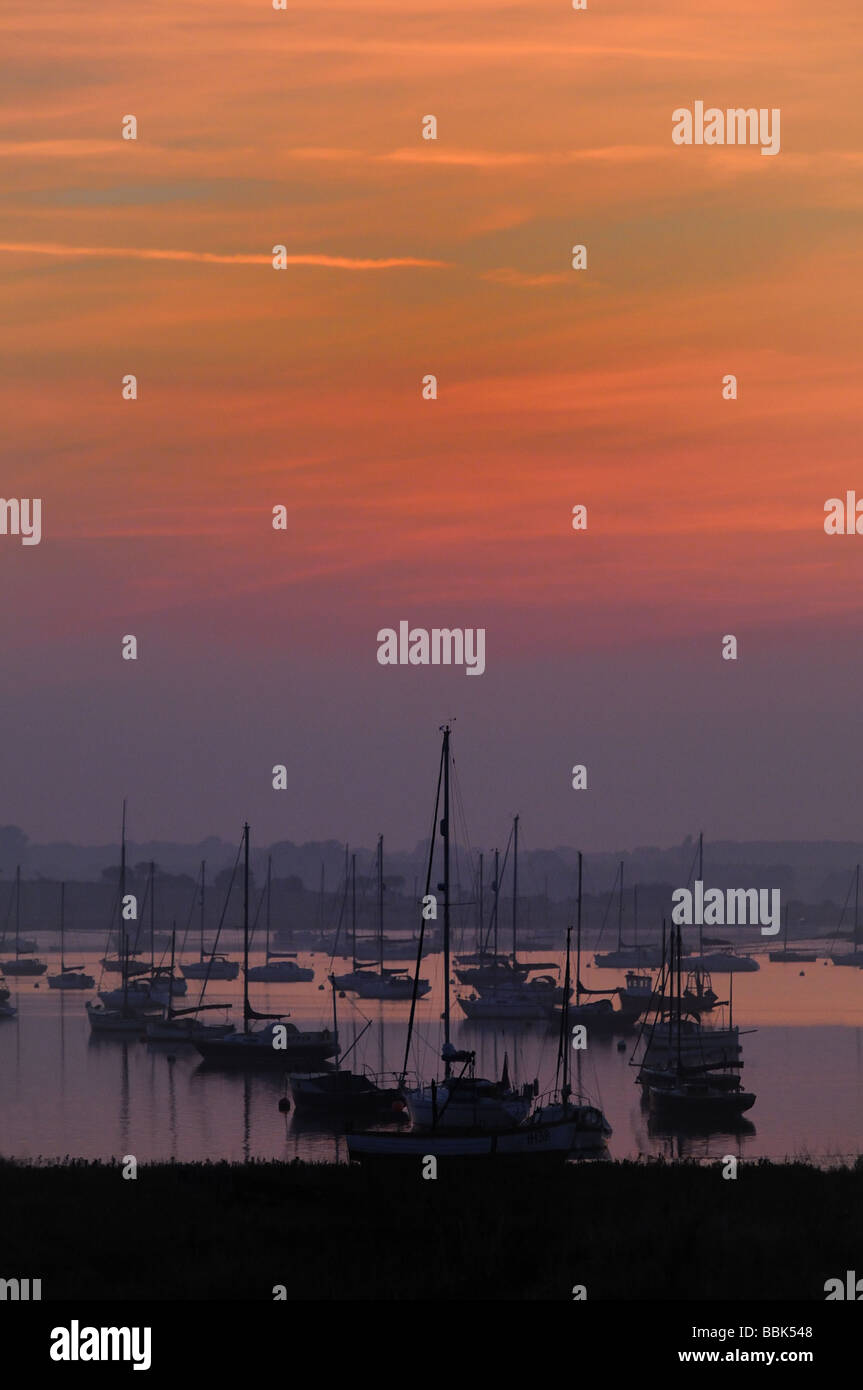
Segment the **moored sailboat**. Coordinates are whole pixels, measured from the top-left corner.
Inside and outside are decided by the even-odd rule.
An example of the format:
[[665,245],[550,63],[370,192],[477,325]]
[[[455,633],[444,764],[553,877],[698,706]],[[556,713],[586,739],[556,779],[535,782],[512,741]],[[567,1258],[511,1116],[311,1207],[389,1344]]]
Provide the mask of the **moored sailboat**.
[[[317,1065],[339,1054],[338,1038],[328,1028],[317,1031],[301,1031],[293,1024],[284,1022],[287,1013],[265,1014],[257,1012],[251,1006],[248,989],[249,933],[249,827],[247,822],[243,830],[244,876],[243,903],[244,957],[243,983],[244,990],[243,1030],[220,1038],[195,1038],[195,1044],[205,1062],[223,1066],[255,1067],[287,1070],[296,1065]],[[256,1029],[251,1026],[254,1021],[261,1021],[265,1026]]]
[[[434,822],[442,839],[443,881],[437,888],[443,895],[444,1040],[441,1055],[444,1066],[444,1078],[404,1092],[412,1123],[410,1131],[401,1134],[371,1129],[347,1135],[350,1160],[364,1163],[410,1161],[431,1156],[454,1161],[524,1161],[538,1159],[564,1161],[575,1139],[576,1123],[570,1116],[546,1118],[530,1108],[535,1087],[512,1088],[505,1072],[499,1083],[475,1076],[475,1053],[456,1049],[451,1042],[450,957],[451,928],[450,917],[450,725],[444,725]],[[416,999],[412,998],[402,1077],[407,1074]],[[426,889],[429,893],[435,842],[433,837],[430,845]],[[423,925],[421,921],[416,978],[419,974]],[[443,790],[443,816],[438,821]]]
[[60,924],[61,968],[58,975],[49,975],[47,981],[49,988],[65,990],[92,990],[95,986],[95,978],[84,972],[83,966],[68,966],[65,961],[64,947],[65,937],[65,883],[61,883],[60,890]]
[[35,942],[22,939],[20,933],[20,907],[21,891],[20,864],[16,867],[15,890],[15,958],[0,963],[0,973],[4,973],[8,976],[40,976],[47,971],[47,964],[40,959],[22,954],[26,950],[35,949]]
[[266,931],[265,964],[249,968],[248,977],[251,982],[272,983],[296,983],[313,982],[315,970],[298,965],[295,952],[272,952],[270,946],[271,912],[271,856],[268,856],[267,865],[266,900]]

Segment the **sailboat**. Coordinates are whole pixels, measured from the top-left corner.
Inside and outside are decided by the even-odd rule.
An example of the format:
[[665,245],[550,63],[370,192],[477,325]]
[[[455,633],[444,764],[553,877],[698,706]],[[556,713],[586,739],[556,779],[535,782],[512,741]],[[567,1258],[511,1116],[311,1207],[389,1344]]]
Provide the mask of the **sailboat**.
[[[11,886],[6,913],[6,917],[0,937],[0,951],[5,952],[9,919],[13,906],[17,903],[20,890],[20,865],[16,871],[16,883]],[[24,954],[36,953],[39,949],[37,941],[32,938],[21,936],[16,927],[16,933],[17,949]]]
[[[355,855],[352,856],[352,943],[353,971],[330,977],[337,988],[355,993],[361,997],[385,1000],[407,1000],[412,998],[414,991],[414,980],[405,968],[396,969],[384,967],[384,894],[383,871],[383,835],[379,835],[376,860],[377,872],[378,915],[378,949],[377,970],[361,964],[357,957],[356,920],[356,890]],[[419,980],[416,984],[417,994],[426,995],[431,987],[427,980]]]
[[570,1083],[570,1060],[571,1044],[569,997],[572,926],[567,929],[566,946],[566,963],[564,989],[564,1002],[561,1014],[555,1094],[550,1102],[538,1108],[538,1114],[545,1119],[569,1118],[574,1121],[576,1128],[572,1147],[574,1152],[586,1152],[602,1149],[613,1131],[600,1107],[592,1103],[584,1096],[581,1084],[581,1062],[583,1048],[576,1051],[579,1074],[579,1086],[574,1096]]
[[[682,1027],[684,1016],[681,982],[681,934],[678,926],[677,933],[676,1006],[669,1018],[676,1027],[676,1051],[674,1058],[661,1075],[642,1074],[642,1084],[646,1084],[649,1102],[652,1108],[679,1123],[732,1123],[755,1104],[755,1093],[743,1090],[739,1072],[742,1061],[698,1062],[684,1055]],[[674,963],[674,932],[669,942],[669,984],[673,987],[675,974]]]
[[28,957],[21,954],[23,949],[35,949],[35,943],[31,942],[22,943],[20,935],[20,908],[21,886],[20,865],[16,867],[15,894],[15,959],[0,963],[0,973],[4,973],[8,976],[40,976],[46,972],[47,964],[38,958]]
[[271,856],[268,856],[267,865],[266,898],[266,939],[265,964],[250,968],[248,972],[249,981],[268,983],[287,983],[310,982],[314,980],[314,969],[299,966],[295,952],[271,953],[270,944],[271,912]]
[[[458,1004],[471,1021],[515,1021],[546,1020],[550,1018],[555,1004],[562,1001],[562,993],[553,975],[543,975],[533,979],[519,978],[517,919],[518,895],[518,841],[519,815],[514,816],[513,838],[512,963],[512,977],[507,980],[505,971],[490,982],[477,983],[477,995],[457,998]],[[496,853],[496,875],[494,887],[494,955],[497,956],[498,887]]]
[[831,954],[830,959],[835,966],[850,966],[863,967],[863,952],[859,938],[859,908],[860,886],[860,866],[858,863],[855,868],[854,881],[854,918],[852,944],[853,948],[850,952],[836,953]]
[[698,1015],[689,1009],[675,980],[672,964],[673,954],[673,937],[669,940],[667,952],[663,941],[663,965],[656,988],[652,1022],[643,1025],[629,1064],[638,1067],[638,1082],[644,1086],[669,1084],[679,1063],[691,1068],[731,1069],[741,1065],[740,1031],[730,1019],[727,1026],[712,1026],[704,1024]]
[[[475,1076],[475,1052],[455,1049],[451,1039],[450,958],[451,929],[450,816],[450,724],[444,726],[434,821],[443,843],[443,883],[437,886],[443,897],[444,1040],[441,1055],[444,1077],[422,1087],[405,1089],[404,1094],[412,1124],[409,1132],[395,1133],[372,1129],[348,1134],[347,1140],[350,1159],[361,1163],[411,1161],[430,1156],[457,1161],[565,1160],[575,1140],[576,1124],[568,1115],[546,1120],[531,1107],[536,1084],[523,1086],[520,1091],[510,1085],[506,1067],[499,1082]],[[416,996],[412,1000],[401,1081],[406,1077],[412,1037]],[[426,889],[429,893],[435,843],[433,837],[430,845]],[[419,976],[423,926],[421,921],[416,971]],[[443,788],[443,816],[438,822]]]
[[579,850],[578,859],[576,938],[576,965],[575,1002],[571,1005],[568,998],[564,1004],[569,1022],[574,1025],[582,1025],[598,1036],[607,1036],[613,1033],[627,1031],[632,1025],[632,1016],[614,1007],[614,997],[619,990],[590,990],[581,983],[583,872],[583,856]]
[[[101,995],[101,1003],[87,1002],[86,1010],[91,1029],[94,1034],[125,1035],[143,1035],[145,1024],[144,1016],[130,999],[129,973],[125,968],[122,973],[123,984],[120,1001],[114,1004],[106,1003]],[[124,799],[122,816],[120,870],[118,893],[120,924],[120,955],[125,958],[128,953],[128,940],[124,915],[126,882],[126,803]]]
[[[703,924],[699,924],[699,954],[687,957],[686,964],[690,970],[698,969],[709,972],[722,973],[756,972],[761,969],[759,961],[752,956],[741,955],[734,951],[715,951],[704,954],[705,939],[703,935]],[[703,832],[699,832],[697,880],[703,883]]]
[[[328,1028],[317,1031],[300,1031],[294,1024],[282,1022],[288,1014],[261,1014],[252,1008],[248,993],[249,933],[249,827],[247,822],[243,830],[244,877],[243,904],[244,958],[243,982],[244,992],[243,1033],[236,1032],[221,1038],[196,1038],[195,1044],[205,1062],[221,1065],[289,1070],[291,1065],[304,1064],[318,1065],[339,1053],[338,1039]],[[264,1022],[264,1028],[255,1029],[250,1026],[255,1019]]]
[[236,979],[239,973],[239,963],[230,960],[226,955],[205,952],[204,932],[205,914],[205,877],[206,861],[202,861],[200,881],[200,957],[198,962],[189,962],[180,966],[182,975],[187,979],[229,981]]
[[170,971],[167,978],[167,997],[162,1019],[148,1018],[145,1028],[147,1041],[193,1042],[198,1038],[220,1038],[234,1032],[234,1025],[228,1022],[217,1024],[204,1024],[195,1017],[197,1013],[215,1009],[231,1009],[231,1004],[203,1004],[178,1010],[173,1009],[173,990],[177,983],[174,972],[176,930],[174,926],[171,936],[171,950]]
[[789,949],[788,944],[789,912],[789,905],[786,903],[784,915],[784,925],[783,948],[768,952],[770,962],[801,963],[808,963],[815,962],[818,958],[816,952],[808,952],[795,949]]
[[65,883],[60,884],[60,924],[61,966],[60,973],[56,975],[48,975],[47,982],[50,989],[92,990],[95,986],[95,979],[84,972],[83,966],[66,966],[64,950],[65,913]]
[[494,876],[492,882],[493,904],[490,927],[492,942],[491,952],[485,949],[487,943],[482,937],[482,923],[480,923],[480,951],[458,957],[454,972],[459,982],[474,989],[477,993],[486,988],[523,983],[529,976],[531,967],[500,953],[498,949],[500,866],[499,850],[494,850]]
[[617,948],[613,951],[595,954],[594,963],[595,968],[620,968],[627,969],[643,967],[656,967],[660,964],[657,948],[646,944],[638,945],[638,926],[637,885],[634,889],[634,900],[633,945],[627,945],[623,940],[624,862],[620,860],[618,872],[618,913]]

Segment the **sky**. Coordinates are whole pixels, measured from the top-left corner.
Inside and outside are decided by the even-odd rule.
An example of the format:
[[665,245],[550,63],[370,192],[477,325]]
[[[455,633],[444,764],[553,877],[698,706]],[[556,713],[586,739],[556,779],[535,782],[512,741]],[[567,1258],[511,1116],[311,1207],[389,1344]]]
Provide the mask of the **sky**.
[[[700,829],[713,838],[859,838],[862,537],[824,535],[824,501],[860,490],[862,119],[858,95],[859,6],[762,0],[731,4],[544,0],[347,0],[273,8],[269,0],[156,0],[128,5],[8,0],[0,17],[4,102],[0,120],[0,493],[43,500],[40,545],[0,534],[1,819],[40,839],[100,842],[115,834],[124,795],[134,839],[232,837],[247,816],[257,840],[330,838],[408,846],[428,832],[442,721],[455,718],[453,744],[473,840],[493,844],[518,810],[528,844],[610,848],[672,843]],[[410,625],[486,628],[486,673],[377,664],[377,631]],[[781,152],[672,144],[672,111],[694,104],[781,109]],[[588,507],[587,531],[571,529],[573,505]],[[138,637],[138,661],[121,659],[124,635]],[[721,659],[724,635],[738,637],[738,661]],[[572,245],[587,246],[587,270],[571,269]],[[587,765],[588,789],[572,790],[573,765]],[[138,400],[121,398],[126,373],[138,377]],[[738,377],[738,400],[722,399],[725,374]],[[421,397],[426,374],[438,377],[438,400]],[[288,269],[272,269],[273,246],[287,247]],[[272,789],[274,765],[287,767],[287,790]],[[126,115],[137,117],[137,140],[120,138]],[[437,140],[421,138],[425,116],[437,117]],[[272,529],[275,505],[287,508],[287,528]]]

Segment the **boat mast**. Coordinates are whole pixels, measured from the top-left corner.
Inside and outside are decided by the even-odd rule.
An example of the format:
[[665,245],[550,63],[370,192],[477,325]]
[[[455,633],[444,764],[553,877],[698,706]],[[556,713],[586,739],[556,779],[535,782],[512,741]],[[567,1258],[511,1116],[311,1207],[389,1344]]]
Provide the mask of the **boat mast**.
[[149,867],[149,916],[150,938],[150,970],[152,975],[155,967],[154,950],[154,879],[155,863],[151,861]]
[[383,884],[383,835],[379,833],[377,851],[377,876],[378,898],[378,936],[379,958],[379,975],[383,980],[384,970],[384,923]]
[[16,960],[20,957],[20,893],[21,889],[20,880],[20,863],[16,868],[15,916],[15,938],[16,944],[15,948]]
[[789,904],[786,902],[785,911],[784,934],[784,951],[786,956],[788,951],[788,937],[789,915]]
[[854,919],[854,945],[856,950],[858,943],[858,913],[859,899],[860,877],[860,864],[857,863],[855,873],[855,896]]
[[561,1027],[559,1043],[559,1065],[562,1069],[562,1076],[561,1097],[565,1106],[571,1092],[569,1081],[570,1067],[569,1052],[570,1048],[569,1029],[569,998],[571,975],[571,962],[570,958],[572,929],[571,925],[567,927],[565,972],[564,981],[564,997],[561,1018]]
[[494,899],[493,916],[493,957],[496,962],[498,952],[498,918],[499,896],[499,850],[495,848],[495,866],[493,888]]
[[578,852],[578,887],[577,910],[577,952],[576,975],[576,1008],[580,1005],[581,984],[580,977],[581,943],[582,921],[582,851]]
[[61,974],[65,974],[66,968],[65,964],[64,943],[65,892],[65,883],[61,883],[60,890],[60,931],[61,953]]
[[518,888],[518,833],[519,817],[517,813],[514,817],[514,848],[513,871],[513,903],[512,908],[513,966],[517,966],[517,910]]
[[451,1065],[449,1056],[450,1046],[450,842],[449,816],[450,796],[450,725],[444,727],[443,747],[444,767],[443,788],[444,794],[443,817],[440,823],[440,831],[444,844],[444,878],[443,882],[444,902],[444,938],[443,943],[445,995],[444,1001],[445,1071],[445,1078],[449,1079],[451,1072]]
[[[703,832],[699,832],[698,857],[698,880],[703,881]],[[703,934],[703,919],[699,924],[699,954],[703,956],[704,951]],[[700,916],[703,918],[703,910]]]
[[200,905],[200,963],[203,965],[205,957],[204,946],[205,906],[205,865],[206,861],[202,859],[201,864]]
[[270,938],[271,916],[271,855],[268,855],[267,866],[266,901],[266,951],[265,960],[267,965],[269,965],[270,957]]
[[248,984],[249,952],[249,824],[244,823],[243,833],[244,851],[244,894],[243,917],[244,943],[244,1035],[249,1033],[250,1010]]
[[682,1042],[681,1038],[682,1020],[682,991],[681,968],[682,946],[682,929],[678,925],[677,932],[677,1041],[678,1063],[678,1074],[681,1075],[681,1054]]
[[638,931],[638,890],[636,884],[633,889],[633,934],[634,944],[636,948],[636,964],[639,963],[640,957],[637,951],[638,941],[637,933]]
[[[402,1069],[399,1078],[399,1087],[403,1086],[408,1068],[416,1008],[419,977],[422,963],[422,954],[425,926],[425,919],[421,913],[420,918],[419,935],[417,941],[417,954]],[[435,843],[445,754],[448,744],[444,739],[441,752],[429,847],[425,886],[425,897],[430,894],[434,861]],[[383,1033],[380,1040],[383,1044]],[[448,981],[448,969],[446,975]]]
[[173,920],[172,927],[171,962],[168,986],[168,998],[167,1019],[170,1020],[172,1009],[175,956],[176,920]]
[[484,868],[484,856],[481,850],[479,856],[478,879],[478,935],[477,940],[479,955],[484,955],[483,929],[483,910]]
[[351,886],[352,906],[351,910],[352,916],[352,940],[353,970],[355,973],[357,969],[356,946],[356,853],[351,853]]
[[618,918],[618,951],[622,950],[622,931],[623,909],[624,881],[624,861],[620,861],[619,866],[619,876],[620,880],[619,889]]
[[128,1002],[128,970],[129,962],[128,939],[125,929],[124,906],[126,879],[126,801],[124,797],[122,809],[121,852],[119,889],[120,937],[123,983],[123,1012],[126,1016]]

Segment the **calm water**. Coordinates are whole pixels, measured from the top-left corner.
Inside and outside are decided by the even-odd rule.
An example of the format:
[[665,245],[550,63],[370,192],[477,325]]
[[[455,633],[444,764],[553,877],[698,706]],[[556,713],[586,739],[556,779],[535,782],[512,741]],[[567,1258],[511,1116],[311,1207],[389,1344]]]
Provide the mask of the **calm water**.
[[[278,1112],[284,1082],[279,1074],[231,1073],[204,1069],[193,1046],[92,1037],[83,1007],[89,994],[50,991],[43,977],[36,989],[32,979],[7,980],[18,1017],[0,1021],[0,1142],[4,1156],[57,1158],[65,1155],[106,1159],[133,1153],[139,1160],[265,1157],[346,1160],[345,1142],[337,1127]],[[863,972],[823,964],[783,965],[763,959],[760,973],[734,976],[734,1022],[755,1030],[743,1038],[744,1082],[758,1097],[744,1128],[734,1135],[683,1136],[656,1132],[628,1062],[632,1041],[619,1053],[616,1039],[593,1043],[581,1059],[583,1087],[602,1105],[615,1132],[608,1147],[613,1158],[662,1153],[711,1157],[729,1152],[780,1159],[801,1154],[820,1162],[863,1151]],[[541,1091],[553,1084],[557,1042],[544,1025],[497,1026],[469,1024],[453,1006],[454,1044],[476,1050],[480,1074],[499,1076],[506,1054],[514,1080],[539,1078]],[[338,1000],[340,1039],[346,1050],[368,1018],[373,1022],[347,1064],[379,1071],[398,1071],[402,1064],[408,1004]],[[318,988],[330,966],[326,955],[300,953],[300,963],[315,967],[314,984],[256,986],[252,1002],[262,1011],[286,1010],[300,1028],[331,1024],[331,993]],[[433,982],[433,993],[418,1005],[417,1037],[410,1066],[426,1079],[438,1074],[442,999],[442,957],[428,958],[423,974]],[[206,997],[234,1001],[233,1017],[239,1022],[242,996],[239,982],[214,984]],[[585,983],[599,989],[623,983],[623,972],[585,969]],[[99,979],[98,951],[71,947],[66,955]],[[727,994],[728,976],[713,978],[718,993]],[[42,951],[52,974],[59,966],[56,955]],[[197,986],[191,981],[185,1003],[196,1002]],[[114,988],[120,977],[110,974],[104,982]],[[718,1023],[725,1010],[709,1016]],[[536,958],[554,959],[546,950]]]

